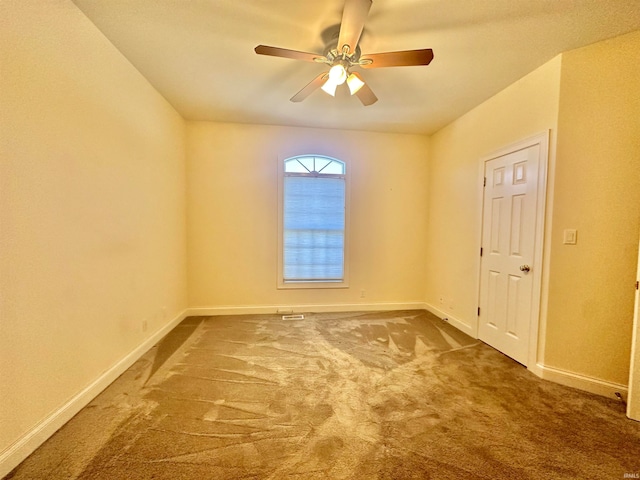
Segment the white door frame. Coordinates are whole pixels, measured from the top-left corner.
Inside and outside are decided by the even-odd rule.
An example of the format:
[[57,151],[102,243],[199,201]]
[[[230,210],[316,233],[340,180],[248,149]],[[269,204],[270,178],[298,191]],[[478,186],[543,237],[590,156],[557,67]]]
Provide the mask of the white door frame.
[[[634,420],[640,421],[640,292],[638,289],[638,283],[636,283],[635,302],[634,314],[633,331],[631,350],[631,356],[629,380],[627,406],[627,416]],[[638,261],[638,267],[637,271],[636,282],[640,282],[640,246],[639,244]]]
[[[479,162],[480,181],[479,198],[480,211],[478,215],[480,227],[477,250],[479,254],[482,246],[484,201],[484,187],[485,163],[493,159],[534,146],[539,145],[539,163],[537,183],[537,195],[535,235],[532,266],[531,272],[532,278],[532,297],[530,319],[529,348],[527,365],[529,370],[537,369],[538,339],[540,322],[542,289],[542,276],[544,244],[548,162],[549,156],[549,130],[537,134],[501,148],[481,158]],[[478,284],[477,301],[480,306],[481,265],[482,259],[478,263]],[[476,317],[474,333],[477,339],[479,326],[479,317]]]

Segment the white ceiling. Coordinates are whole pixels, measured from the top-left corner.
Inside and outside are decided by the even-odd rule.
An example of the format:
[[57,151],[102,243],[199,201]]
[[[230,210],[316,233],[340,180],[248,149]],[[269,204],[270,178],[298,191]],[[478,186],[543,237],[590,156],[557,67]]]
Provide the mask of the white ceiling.
[[302,103],[292,103],[288,99],[325,69],[325,65],[254,54],[254,47],[261,44],[321,54],[325,48],[320,32],[341,22],[343,0],[74,0],[75,4],[186,119],[431,134],[563,51],[640,29],[640,0],[374,0],[360,44],[363,54],[432,47],[435,57],[430,66],[360,70],[380,101],[366,108],[344,88],[333,99],[319,89]]

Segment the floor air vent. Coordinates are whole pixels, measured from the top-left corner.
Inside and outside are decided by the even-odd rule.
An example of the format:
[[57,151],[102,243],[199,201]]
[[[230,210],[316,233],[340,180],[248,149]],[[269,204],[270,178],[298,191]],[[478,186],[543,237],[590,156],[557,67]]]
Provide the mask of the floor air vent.
[[300,314],[294,314],[290,315],[284,315],[282,316],[282,320],[302,320],[304,319],[304,315]]

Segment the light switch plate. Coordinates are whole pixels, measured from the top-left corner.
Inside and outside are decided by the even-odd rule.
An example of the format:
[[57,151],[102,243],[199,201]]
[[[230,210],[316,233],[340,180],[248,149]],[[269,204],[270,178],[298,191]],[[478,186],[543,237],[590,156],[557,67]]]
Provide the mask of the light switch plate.
[[563,243],[567,245],[575,245],[577,242],[577,230],[573,229],[565,229],[563,233]]

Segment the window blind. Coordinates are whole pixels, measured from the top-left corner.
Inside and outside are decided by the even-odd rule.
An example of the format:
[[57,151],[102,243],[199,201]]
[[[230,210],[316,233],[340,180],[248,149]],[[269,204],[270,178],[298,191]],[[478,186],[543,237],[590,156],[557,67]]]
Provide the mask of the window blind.
[[284,176],[284,197],[283,218],[284,234],[283,271],[284,281],[341,281],[344,277],[344,240],[345,218],[345,178],[302,176]]

